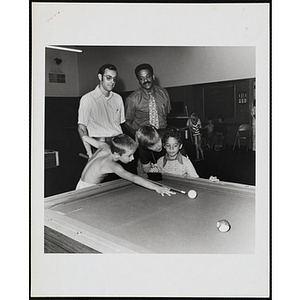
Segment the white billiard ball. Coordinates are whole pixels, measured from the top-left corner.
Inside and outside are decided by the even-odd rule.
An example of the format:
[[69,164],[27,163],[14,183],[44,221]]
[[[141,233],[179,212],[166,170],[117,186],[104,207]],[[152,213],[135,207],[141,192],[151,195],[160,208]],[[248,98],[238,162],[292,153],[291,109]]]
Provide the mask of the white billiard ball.
[[196,191],[194,190],[190,190],[188,193],[188,197],[191,199],[195,199],[197,196],[198,195]]
[[217,222],[217,227],[219,231],[225,233],[223,232],[228,232],[231,228],[231,227],[230,223],[226,220],[221,220]]

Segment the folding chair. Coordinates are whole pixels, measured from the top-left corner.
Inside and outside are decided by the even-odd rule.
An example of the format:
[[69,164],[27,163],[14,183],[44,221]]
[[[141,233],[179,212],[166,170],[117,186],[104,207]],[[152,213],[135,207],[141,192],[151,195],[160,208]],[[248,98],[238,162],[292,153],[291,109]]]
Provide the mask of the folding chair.
[[236,144],[237,142],[238,144],[239,149],[241,145],[241,141],[243,141],[247,142],[247,152],[251,145],[251,126],[248,124],[241,124],[238,128],[236,135],[234,144],[233,149],[234,151]]

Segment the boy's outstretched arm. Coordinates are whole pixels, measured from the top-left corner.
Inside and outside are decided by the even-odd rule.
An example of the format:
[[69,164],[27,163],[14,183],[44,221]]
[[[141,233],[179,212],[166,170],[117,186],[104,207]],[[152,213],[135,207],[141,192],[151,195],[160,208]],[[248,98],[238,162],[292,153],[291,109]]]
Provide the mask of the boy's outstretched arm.
[[127,180],[144,187],[155,191],[163,196],[166,194],[166,195],[170,196],[173,194],[177,194],[169,189],[170,188],[160,186],[153,183],[137,175],[131,173],[125,170],[121,165],[117,164],[114,167],[114,173],[116,174],[120,177]]

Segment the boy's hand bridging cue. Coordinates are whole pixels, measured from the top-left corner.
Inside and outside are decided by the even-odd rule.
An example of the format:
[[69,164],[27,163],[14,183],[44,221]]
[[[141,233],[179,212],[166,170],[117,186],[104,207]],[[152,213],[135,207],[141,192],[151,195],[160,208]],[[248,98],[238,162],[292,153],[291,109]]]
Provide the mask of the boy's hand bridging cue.
[[165,187],[158,186],[155,190],[157,190],[155,191],[163,196],[166,194],[166,195],[171,196],[172,194],[176,194],[176,192],[171,191],[169,188]]

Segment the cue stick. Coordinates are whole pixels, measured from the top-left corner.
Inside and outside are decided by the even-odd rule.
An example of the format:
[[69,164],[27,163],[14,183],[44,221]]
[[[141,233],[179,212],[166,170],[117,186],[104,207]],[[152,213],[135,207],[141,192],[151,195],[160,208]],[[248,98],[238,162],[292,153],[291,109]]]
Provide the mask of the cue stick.
[[189,107],[185,106],[185,110],[188,118],[189,118],[188,108]]
[[80,156],[84,158],[89,159],[88,155],[81,153],[79,153],[79,157]]
[[173,191],[186,195],[187,193],[187,192],[180,190],[174,188],[163,184],[156,182],[158,181],[153,181],[148,179],[148,181],[149,181],[162,187],[164,187],[168,188]]

